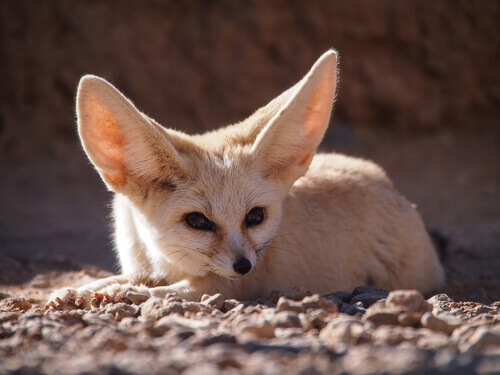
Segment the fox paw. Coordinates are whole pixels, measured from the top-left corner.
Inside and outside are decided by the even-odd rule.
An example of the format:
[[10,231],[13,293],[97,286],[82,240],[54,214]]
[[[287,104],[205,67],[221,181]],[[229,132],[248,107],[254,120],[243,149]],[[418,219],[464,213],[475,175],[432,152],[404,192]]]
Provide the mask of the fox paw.
[[92,298],[90,304],[93,308],[101,307],[110,303],[115,303],[140,304],[148,299],[152,295],[147,287],[128,284],[113,284],[97,292],[92,294]]
[[91,296],[94,292],[89,290],[83,289],[68,288],[64,288],[55,291],[51,294],[46,304],[44,309],[46,310],[51,308],[55,310],[68,310],[81,309],[90,307]]

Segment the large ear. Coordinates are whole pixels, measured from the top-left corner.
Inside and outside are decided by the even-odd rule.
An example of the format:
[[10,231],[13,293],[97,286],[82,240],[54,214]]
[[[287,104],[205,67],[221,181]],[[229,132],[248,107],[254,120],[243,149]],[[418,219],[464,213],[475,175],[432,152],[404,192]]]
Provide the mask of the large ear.
[[142,182],[165,178],[173,179],[184,174],[184,168],[180,156],[169,141],[165,132],[163,132],[144,115],[136,109],[134,105],[109,83],[103,79],[96,76],[86,75],[80,81],[77,98],[78,131],[84,148],[89,158],[110,190],[124,194]]
[[308,73],[296,86],[295,90],[289,99],[263,129],[257,137],[251,149],[253,160],[262,171],[266,177],[274,177],[279,179],[287,189],[300,177],[305,173],[328,126],[335,94],[337,74],[337,56],[335,51],[331,50],[321,56]]

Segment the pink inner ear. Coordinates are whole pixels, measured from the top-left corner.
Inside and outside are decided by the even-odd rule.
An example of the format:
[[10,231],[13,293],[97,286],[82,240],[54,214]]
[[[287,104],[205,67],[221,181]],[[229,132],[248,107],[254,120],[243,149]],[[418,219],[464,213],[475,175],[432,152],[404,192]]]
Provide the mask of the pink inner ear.
[[124,166],[124,157],[123,153],[124,139],[117,119],[97,97],[89,97],[86,102],[86,110],[82,119],[81,134],[84,141],[84,145],[93,163],[100,169],[104,171],[123,172]]
[[331,89],[327,83],[322,82],[313,94],[309,102],[303,117],[304,123],[302,135],[308,142],[313,141],[313,138],[323,136],[324,128],[328,127],[328,120],[332,103],[325,103],[325,99]]

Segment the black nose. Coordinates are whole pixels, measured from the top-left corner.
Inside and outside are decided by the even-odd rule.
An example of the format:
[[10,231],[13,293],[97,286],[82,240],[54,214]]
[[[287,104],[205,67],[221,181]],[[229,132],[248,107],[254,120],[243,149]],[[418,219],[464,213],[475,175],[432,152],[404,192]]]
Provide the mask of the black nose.
[[247,273],[251,270],[252,266],[250,262],[247,258],[243,257],[240,257],[233,265],[234,271],[242,275],[246,274]]

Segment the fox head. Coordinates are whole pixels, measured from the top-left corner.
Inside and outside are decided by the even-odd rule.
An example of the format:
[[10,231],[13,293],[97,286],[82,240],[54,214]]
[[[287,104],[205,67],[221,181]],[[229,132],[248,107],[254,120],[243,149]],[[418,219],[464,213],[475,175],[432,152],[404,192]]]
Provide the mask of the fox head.
[[333,50],[322,55],[302,80],[241,123],[201,135],[192,136],[165,128],[143,114],[113,86],[103,79],[90,75],[84,76],[79,83],[77,99],[78,130],[85,152],[110,190],[125,197],[130,203],[135,227],[148,252],[180,271],[195,276],[215,274],[228,278],[239,278],[259,265],[259,257],[278,233],[282,216],[282,206],[288,190],[296,180],[305,174],[328,125],[335,94],[337,57]]

